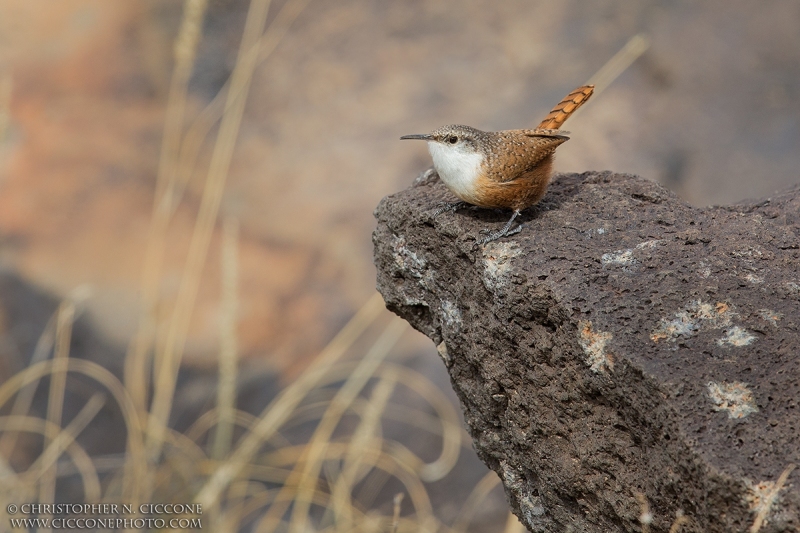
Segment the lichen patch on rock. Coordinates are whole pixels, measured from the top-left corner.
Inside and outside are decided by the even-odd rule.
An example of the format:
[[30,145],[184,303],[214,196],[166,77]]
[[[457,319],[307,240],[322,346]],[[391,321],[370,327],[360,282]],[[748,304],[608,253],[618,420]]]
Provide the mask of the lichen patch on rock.
[[458,330],[462,323],[462,315],[460,309],[452,302],[446,300],[441,303],[442,314],[444,322],[448,327]]
[[613,337],[611,333],[601,331],[594,329],[591,321],[583,321],[579,323],[579,342],[583,350],[587,357],[586,362],[594,373],[602,373],[613,370],[613,356],[607,351],[607,346]]
[[652,239],[638,244],[633,248],[623,249],[603,254],[601,257],[601,263],[604,267],[621,266],[624,272],[633,273],[640,261],[635,255],[637,250],[651,250],[667,242],[662,239]]
[[425,269],[427,266],[427,262],[413,251],[408,249],[406,245],[406,239],[402,236],[393,236],[391,244],[395,263],[398,268],[409,273],[414,277],[421,278]]
[[755,274],[751,273],[747,273],[744,277],[745,280],[752,284],[756,285],[763,284],[764,282],[764,278]]
[[756,336],[752,334],[745,329],[738,326],[734,326],[725,332],[724,336],[716,341],[719,346],[740,347],[749,345],[756,340]]
[[484,270],[483,273],[483,281],[486,288],[493,291],[504,288],[508,285],[510,275],[512,271],[512,259],[519,256],[522,252],[517,243],[513,241],[509,242],[505,241],[495,241],[487,245],[484,250],[483,255]]
[[657,247],[665,243],[665,240],[661,239],[654,239],[652,240],[645,241],[636,245],[636,249],[642,250],[643,249],[652,249]]
[[650,338],[654,342],[661,340],[674,341],[680,337],[689,337],[705,329],[721,329],[730,326],[732,319],[735,315],[730,305],[724,302],[713,304],[699,300],[694,300],[676,312],[673,318],[662,318],[657,328],[651,333]]
[[637,261],[634,256],[632,249],[625,249],[607,253],[606,253],[601,256],[601,262],[604,266],[617,265],[625,267],[629,267],[637,263]]
[[788,281],[783,284],[784,291],[790,295],[800,295],[800,283],[792,281]]
[[758,411],[752,392],[745,383],[737,382],[728,383],[726,382],[716,382],[712,381],[707,384],[710,399],[713,403],[713,409],[717,411],[727,411],[729,418],[735,419],[748,417],[747,416]]
[[757,315],[763,320],[769,323],[773,326],[777,326],[778,321],[779,321],[783,318],[783,314],[769,309],[764,308],[757,311]]

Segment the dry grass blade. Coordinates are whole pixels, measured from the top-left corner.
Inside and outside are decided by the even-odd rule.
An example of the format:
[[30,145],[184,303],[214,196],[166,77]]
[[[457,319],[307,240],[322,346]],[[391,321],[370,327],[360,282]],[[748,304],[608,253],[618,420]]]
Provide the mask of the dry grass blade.
[[480,502],[484,501],[488,495],[494,488],[500,484],[500,480],[498,476],[494,471],[489,471],[477,484],[465,502],[462,509],[452,527],[455,532],[464,532],[478,509]]
[[[191,494],[194,486],[209,471],[209,462],[203,448],[180,432],[170,429],[165,436],[163,456],[157,468],[153,468],[150,473],[149,490],[158,495],[154,501],[158,501],[166,496],[173,498],[177,495]],[[212,515],[212,512],[203,514]]]
[[352,526],[352,504],[349,499],[354,486],[358,480],[358,474],[364,465],[363,458],[367,449],[376,437],[376,433],[384,410],[395,388],[396,381],[393,376],[385,376],[376,386],[362,416],[359,424],[352,436],[342,471],[334,486],[331,497],[334,520],[338,531],[349,531]]
[[[309,497],[316,484],[324,457],[332,435],[342,416],[377,370],[381,363],[400,338],[408,325],[403,321],[395,319],[387,327],[336,394],[316,429],[307,447],[305,456],[298,464],[280,492],[288,494],[296,491],[296,496],[292,498],[294,502],[289,531],[294,532],[304,531],[310,506]],[[277,526],[284,512],[282,506],[274,505],[267,514],[259,530],[269,533]]]
[[231,217],[225,220],[223,231],[222,256],[222,303],[220,333],[221,345],[220,349],[217,406],[219,420],[214,435],[211,456],[216,459],[221,459],[229,453],[235,420],[236,385],[238,369],[237,340],[237,316],[238,264],[237,260],[238,246],[238,221]]
[[778,495],[783,488],[789,476],[795,468],[796,464],[789,464],[784,470],[765,500],[759,508],[758,513],[754,522],[750,529],[750,533],[758,533],[765,522],[770,510]]
[[[216,409],[212,409],[199,417],[185,433],[186,437],[194,441],[198,441],[202,435],[207,432],[218,423],[219,418],[219,414]],[[239,426],[249,431],[256,423],[257,417],[249,413],[238,410],[234,410],[231,415],[234,426]]]
[[259,61],[264,61],[274,50],[288,31],[294,21],[305,8],[311,0],[289,0],[278,14],[269,29],[259,43],[259,48],[257,56]]
[[[54,345],[58,310],[48,322],[38,340],[29,364],[30,366],[46,359]],[[38,383],[38,381],[28,384],[18,392],[10,412],[10,416],[21,416],[27,414],[30,409]],[[18,433],[8,430],[0,438],[0,481],[8,476],[14,476],[13,471],[4,460],[3,456],[9,456],[16,445]]]
[[221,492],[230,484],[240,471],[252,458],[265,441],[270,438],[289,417],[308,392],[314,388],[318,382],[322,380],[335,363],[384,308],[381,296],[376,292],[323,350],[317,358],[301,376],[279,394],[263,411],[256,426],[244,437],[226,462],[219,467],[200,490],[195,498],[195,502],[202,504],[204,508],[212,508],[217,501]]
[[[59,457],[94,418],[106,402],[105,395],[99,392],[94,394],[66,428],[60,431],[51,439],[50,443],[28,470],[22,481],[23,485],[32,485],[54,466]],[[48,426],[58,428],[54,423],[48,421]]]
[[616,54],[588,80],[587,85],[595,85],[594,92],[595,96],[602,92],[634,62],[639,57],[649,48],[650,42],[647,34],[637,34],[628,41],[622,49]]
[[[171,196],[171,201],[173,208],[180,200],[187,184],[194,171],[197,159],[204,141],[213,126],[227,110],[227,106],[240,95],[234,94],[232,99],[229,93],[231,80],[228,80],[217,94],[200,114],[188,130],[181,146],[177,181]],[[265,61],[274,50],[289,29],[292,23],[308,4],[310,0],[289,0],[283,6],[252,51],[257,54],[259,63]]]
[[[56,336],[54,361],[60,361],[68,359],[75,308],[71,301],[63,301],[60,306],[57,315]],[[66,382],[66,369],[59,371],[54,371],[51,376],[47,412],[47,422],[59,428],[61,423]],[[39,485],[39,502],[52,502],[55,498],[55,484],[56,474],[55,469],[47,468],[42,474],[42,479]],[[45,434],[45,446],[49,448],[53,443]]]
[[[84,490],[84,501],[91,502],[99,502],[101,495],[101,486],[94,463],[84,449],[73,441],[65,444],[65,451],[75,467],[74,472],[80,475]],[[18,415],[0,417],[0,427],[7,431],[37,433],[43,436],[49,435],[54,439],[59,435],[61,428],[54,426],[42,418]],[[0,494],[13,496],[14,501],[23,501],[34,497],[31,487],[27,481],[21,483],[15,475],[14,479],[0,479],[0,485],[3,489]],[[5,505],[0,505],[0,520],[4,520],[2,515],[6,509]],[[3,503],[12,503],[10,500]]]
[[171,198],[164,196],[169,184],[174,183],[177,161],[185,116],[188,86],[195,61],[196,51],[202,32],[202,26],[208,0],[186,0],[180,28],[174,47],[175,64],[171,80],[161,148],[154,208],[158,209],[160,202],[170,203]]
[[197,217],[175,307],[173,311],[162,350],[158,351],[155,363],[157,374],[150,416],[148,421],[147,442],[148,455],[153,462],[157,461],[167,426],[179,368],[201,275],[217,216],[252,77],[257,61],[257,55],[251,51],[263,32],[271,0],[252,0],[248,11],[237,61],[231,76],[231,89],[228,94],[228,102],[213,151]]
[[[178,304],[173,314],[165,350],[161,357],[159,376],[164,376],[156,390],[161,390],[158,400],[171,399],[169,392],[171,376],[165,373],[179,363],[196,290],[196,279],[202,266],[210,230],[200,230],[215,219],[222,187],[235,140],[243,106],[255,63],[264,59],[277,44],[307,2],[290,1],[285,5],[268,31],[259,40],[254,40],[255,33],[262,28],[270,2],[254,2],[248,17],[236,68],[230,81],[199,118],[184,140],[182,148],[180,140],[185,111],[186,95],[206,5],[206,0],[186,0],[180,33],[175,46],[176,65],[171,84],[159,169],[159,174],[144,269],[142,305],[139,329],[129,348],[125,369],[126,383],[140,412],[144,414],[147,385],[148,355],[153,343],[157,322],[155,306],[157,301],[158,279],[163,259],[166,230],[175,205],[179,202],[194,165],[202,141],[220,115],[224,118],[213,156],[207,184],[214,183],[217,194],[204,194],[203,206],[208,207],[198,218]],[[156,420],[151,427],[153,437],[148,444],[153,454],[158,450],[159,421],[163,422],[168,405],[157,409]]]
[[432,482],[441,479],[450,472],[457,462],[461,450],[463,429],[460,422],[459,416],[454,406],[436,385],[419,373],[404,367],[386,365],[380,372],[396,372],[397,380],[421,396],[435,411],[442,429],[442,451],[439,457],[430,463],[420,462],[417,467],[420,477],[427,482]]
[[143,475],[146,471],[146,463],[144,454],[142,429],[132,401],[126,390],[116,377],[103,367],[92,362],[79,359],[61,358],[46,361],[33,365],[13,376],[0,386],[0,407],[6,403],[11,397],[28,384],[50,374],[76,372],[90,377],[105,387],[111,394],[119,406],[123,416],[128,434],[126,455],[120,499],[135,506],[140,503]]
[[178,154],[185,114],[189,80],[193,69],[197,45],[200,38],[207,0],[185,0],[181,26],[174,48],[175,66],[170,85],[153,210],[145,254],[142,284],[142,299],[138,330],[131,342],[125,362],[125,383],[141,416],[146,411],[146,399],[149,380],[147,371],[150,353],[156,329],[156,307],[158,288],[158,281],[162,265],[166,233],[172,211],[176,177]]
[[393,516],[391,529],[391,533],[397,533],[399,522],[400,513],[402,501],[404,496],[403,493],[398,493],[393,500]]
[[[418,524],[432,524],[437,522],[433,514],[433,510],[424,485],[415,471],[410,469],[390,453],[383,452],[378,446],[370,446],[365,451],[361,459],[363,464],[375,468],[377,472],[384,473],[403,484],[415,510]],[[282,450],[280,454],[272,455],[267,459],[273,464],[292,466],[296,465],[305,459],[307,446],[292,447],[291,453],[286,453]],[[341,461],[348,453],[349,442],[331,442],[324,450],[324,461]],[[274,500],[269,510],[279,505],[285,510],[287,506],[296,500],[296,491],[285,491],[281,490]],[[331,504],[324,492],[315,489],[313,503],[328,508]],[[255,531],[265,531],[267,526],[274,529],[276,525],[271,523],[274,518],[265,516]],[[359,507],[353,506],[352,513],[360,513]],[[355,516],[356,530],[361,516]],[[285,525],[285,521],[279,520],[277,527],[282,529],[281,524]],[[439,526],[428,528],[433,531],[439,529]],[[320,497],[326,498],[324,502],[320,503]]]
[[278,491],[274,489],[265,489],[262,484],[247,479],[232,484],[226,494],[226,509],[218,513],[211,525],[210,530],[225,533],[233,533],[242,529],[242,522],[252,510],[248,509],[248,505],[254,505],[254,509],[258,509],[268,504]]

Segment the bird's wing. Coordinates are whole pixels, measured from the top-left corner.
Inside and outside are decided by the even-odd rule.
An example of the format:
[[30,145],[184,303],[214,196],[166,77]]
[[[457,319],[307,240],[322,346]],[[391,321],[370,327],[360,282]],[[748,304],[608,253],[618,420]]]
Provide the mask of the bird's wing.
[[569,131],[553,129],[546,129],[538,128],[536,129],[530,129],[520,130],[522,134],[528,137],[553,137],[562,138],[565,140],[569,139],[570,132]]
[[562,130],[537,129],[535,130],[524,130],[526,137],[530,138],[531,144],[530,149],[533,153],[528,162],[526,170],[531,170],[547,157],[553,154],[556,148],[561,144],[569,140],[569,132]]
[[510,150],[499,164],[495,165],[496,171],[492,173],[494,181],[501,183],[513,182],[536,167],[547,157],[552,155],[556,148],[567,140],[566,132],[555,130],[523,130],[523,138],[526,142],[521,146],[512,142],[515,149]]

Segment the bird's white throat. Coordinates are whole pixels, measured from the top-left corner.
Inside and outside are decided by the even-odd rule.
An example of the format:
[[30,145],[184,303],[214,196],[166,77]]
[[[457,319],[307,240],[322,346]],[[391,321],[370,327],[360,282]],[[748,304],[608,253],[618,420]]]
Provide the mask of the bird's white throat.
[[465,147],[457,145],[451,146],[434,141],[428,141],[428,148],[433,160],[434,167],[442,181],[461,199],[470,203],[474,203],[474,199],[476,182],[480,174],[483,159],[483,155],[479,152],[464,149]]

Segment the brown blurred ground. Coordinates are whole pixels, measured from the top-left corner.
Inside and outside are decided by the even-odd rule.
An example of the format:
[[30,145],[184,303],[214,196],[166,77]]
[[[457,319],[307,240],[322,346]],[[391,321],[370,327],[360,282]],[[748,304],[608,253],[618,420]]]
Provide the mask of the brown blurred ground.
[[[800,4],[790,0],[761,3],[721,0],[686,2],[475,0],[448,2],[344,0],[331,3],[313,0],[272,55],[257,70],[224,199],[223,214],[242,220],[240,346],[246,355],[266,358],[279,370],[312,356],[375,289],[371,253],[372,210],[382,196],[405,187],[429,162],[424,145],[398,142],[401,134],[425,132],[446,123],[466,123],[486,130],[525,127],[537,122],[564,94],[590,77],[635,34],[645,32],[652,47],[606,91],[596,97],[567,125],[574,138],[559,150],[558,170],[613,169],[660,181],[694,204],[724,203],[765,195],[799,180],[800,161]],[[136,326],[137,300],[170,75],[172,44],[183,8],[179,1],[5,0],[0,7],[0,76],[11,76],[10,126],[0,148],[0,261],[32,283],[63,295],[87,283],[93,289],[88,304],[93,322],[118,345],[127,342]],[[247,6],[244,0],[212,0],[191,88],[192,117],[218,92],[232,69]],[[190,361],[201,362],[216,354],[219,313],[219,238],[215,238],[206,266],[189,345]],[[170,229],[167,268],[162,284],[165,308],[175,296],[204,177],[202,163]]]

